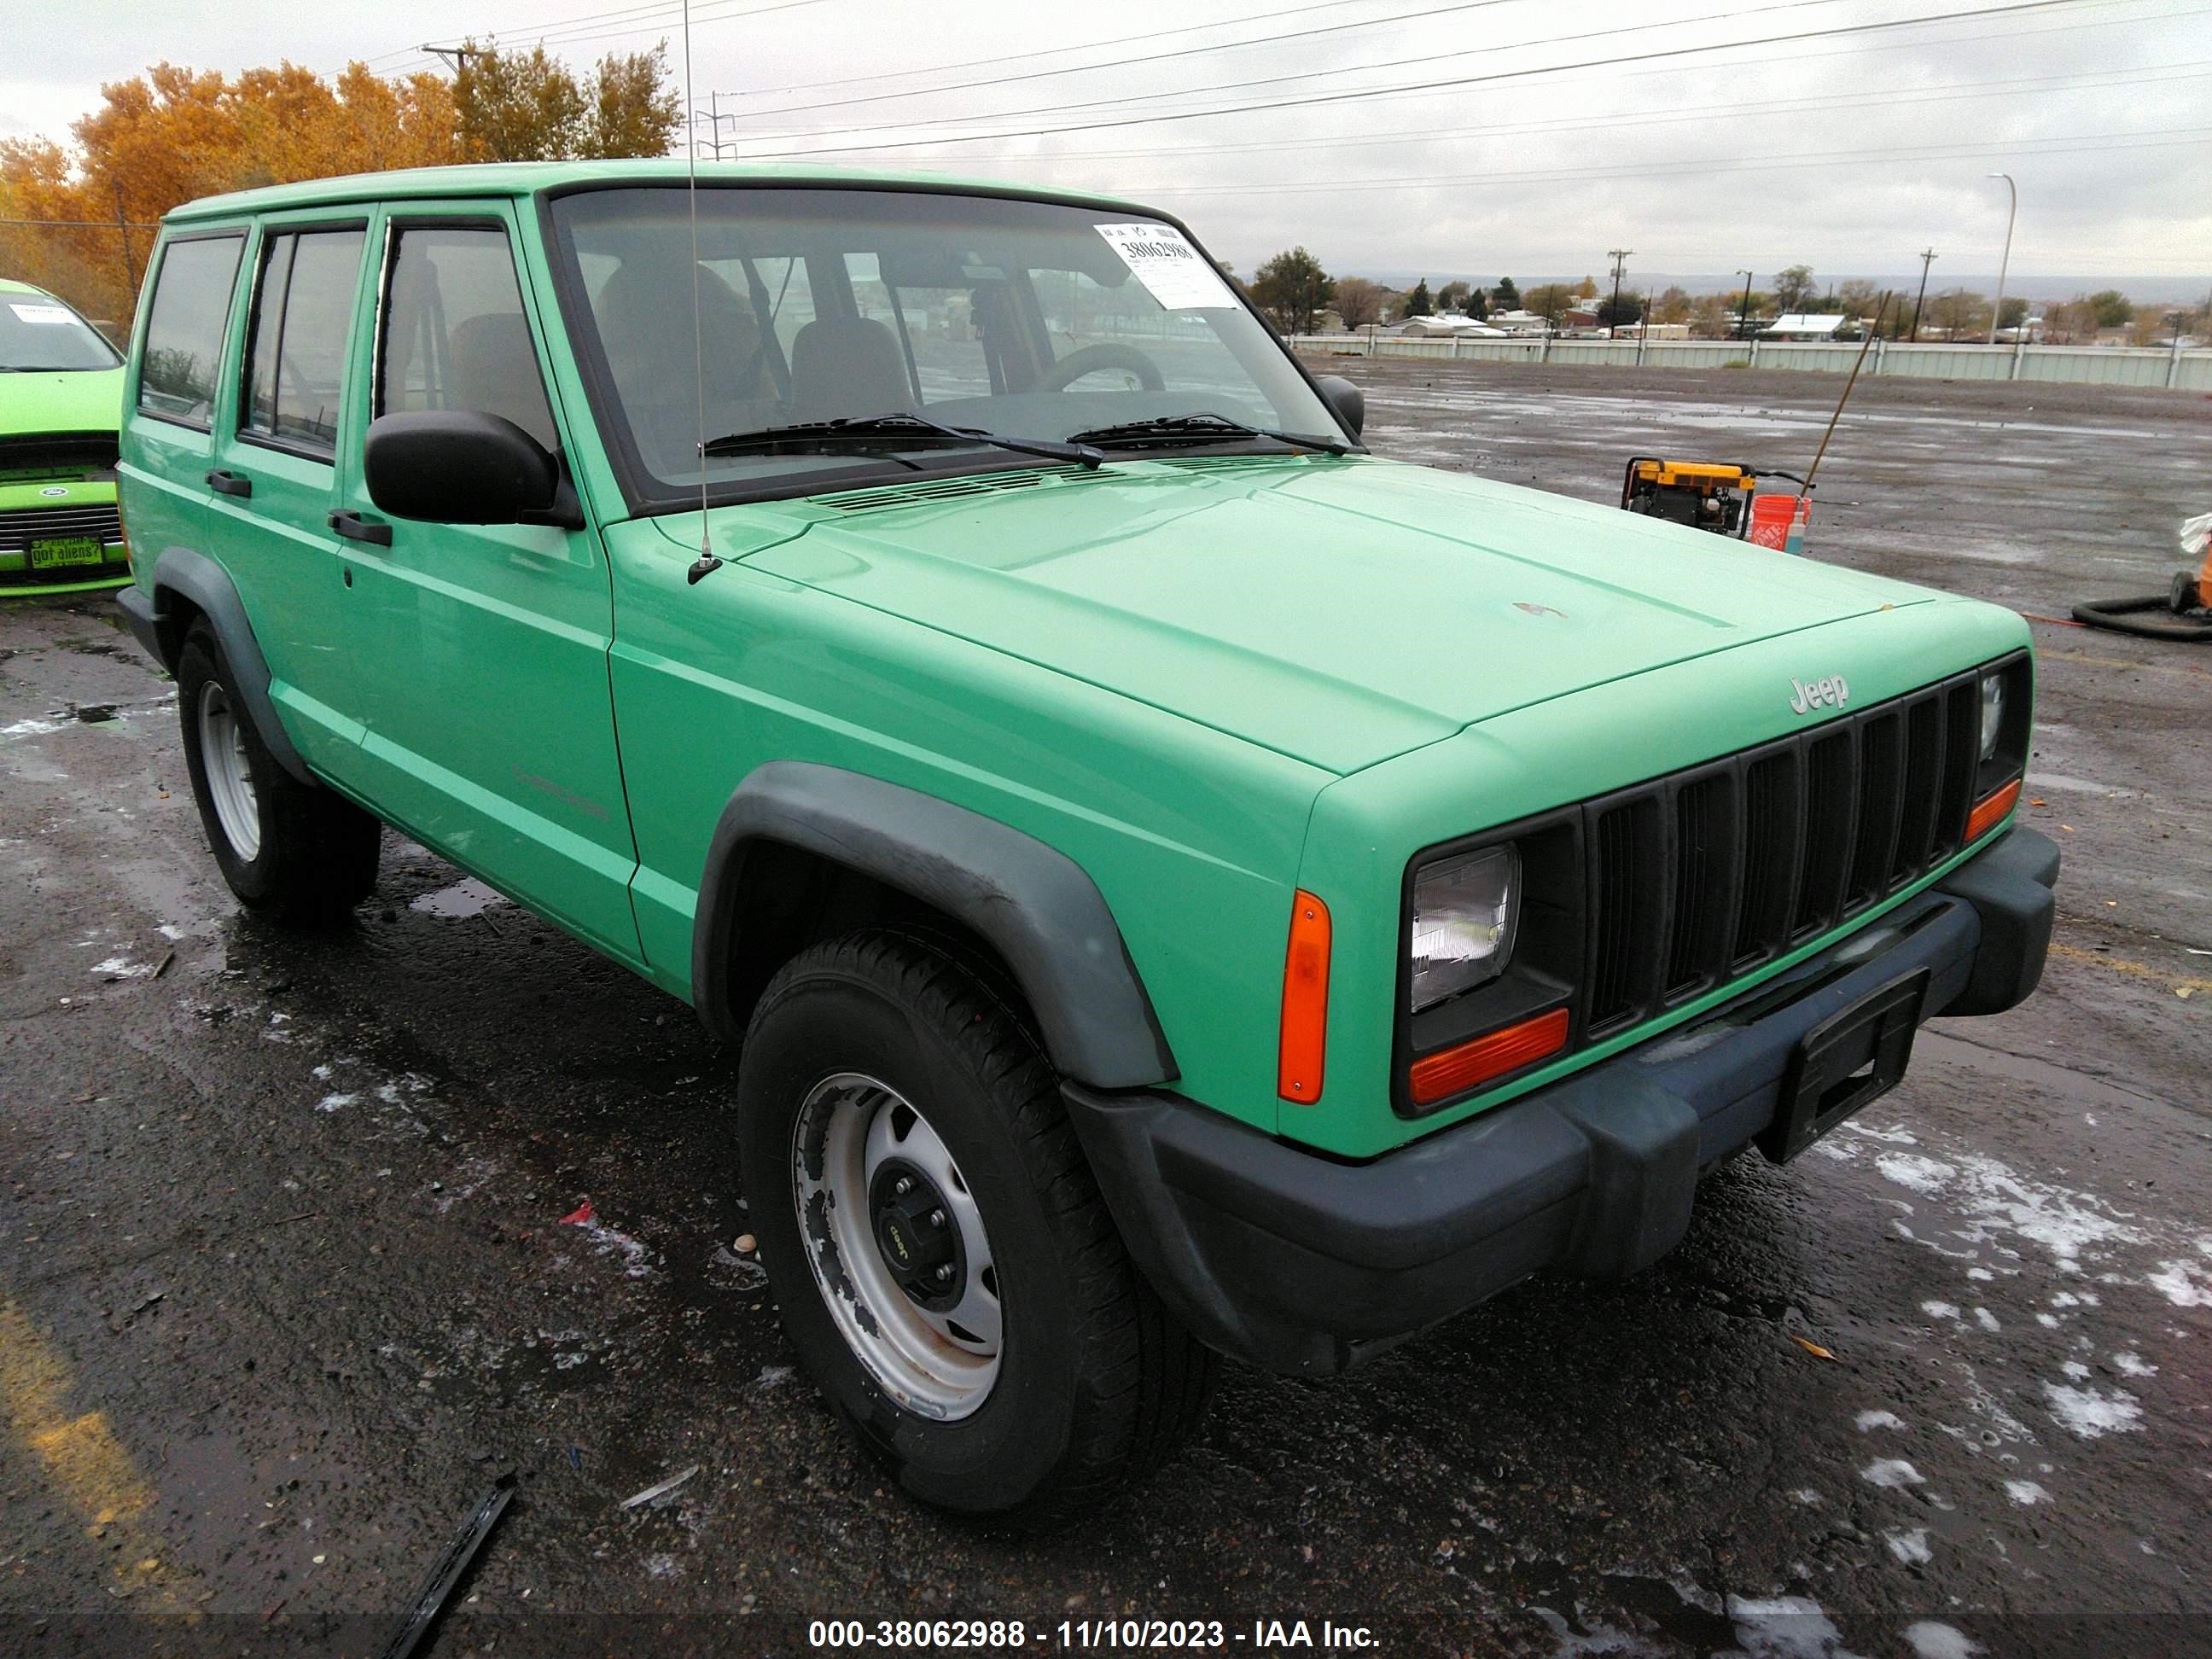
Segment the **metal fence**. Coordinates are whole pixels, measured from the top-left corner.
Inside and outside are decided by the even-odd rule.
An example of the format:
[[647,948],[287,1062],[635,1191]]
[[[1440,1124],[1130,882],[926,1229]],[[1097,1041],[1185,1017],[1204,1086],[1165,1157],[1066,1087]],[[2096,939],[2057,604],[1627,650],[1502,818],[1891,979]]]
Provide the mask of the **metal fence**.
[[[1861,350],[1857,343],[1808,343],[1765,341],[1620,341],[1552,337],[1500,339],[1339,334],[1292,336],[1291,344],[1310,356],[1364,356],[1468,361],[1710,368],[1739,365],[1786,370],[1848,373]],[[1867,356],[1865,374],[1940,379],[2064,382],[2212,392],[2212,350],[2021,344],[1914,343],[1877,340]]]

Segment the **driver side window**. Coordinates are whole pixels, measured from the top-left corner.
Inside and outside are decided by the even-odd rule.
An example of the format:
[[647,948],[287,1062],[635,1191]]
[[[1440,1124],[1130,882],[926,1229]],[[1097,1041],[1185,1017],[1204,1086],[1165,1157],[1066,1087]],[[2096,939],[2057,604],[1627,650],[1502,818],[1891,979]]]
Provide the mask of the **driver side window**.
[[504,229],[472,225],[407,227],[399,231],[391,264],[376,414],[410,410],[468,410],[499,416],[521,428],[549,451],[558,448],[558,440]]

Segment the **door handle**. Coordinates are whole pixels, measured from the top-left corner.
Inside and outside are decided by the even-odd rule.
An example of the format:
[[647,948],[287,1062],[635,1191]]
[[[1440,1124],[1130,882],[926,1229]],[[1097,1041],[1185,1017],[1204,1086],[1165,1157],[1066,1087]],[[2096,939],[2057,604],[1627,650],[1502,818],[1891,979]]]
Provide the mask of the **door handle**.
[[328,525],[340,538],[388,547],[392,544],[392,529],[388,522],[366,516],[356,510],[332,510],[328,514]]
[[224,470],[215,470],[206,473],[204,482],[217,493],[237,498],[250,498],[252,493],[252,483],[250,477]]

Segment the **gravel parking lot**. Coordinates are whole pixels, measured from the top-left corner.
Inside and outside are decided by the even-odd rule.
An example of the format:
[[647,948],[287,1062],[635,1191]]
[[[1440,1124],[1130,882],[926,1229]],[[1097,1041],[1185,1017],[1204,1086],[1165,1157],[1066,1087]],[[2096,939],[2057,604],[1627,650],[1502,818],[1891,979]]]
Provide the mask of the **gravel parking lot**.
[[[1196,1444],[1114,1514],[1042,1540],[947,1522],[887,1492],[796,1376],[755,1265],[726,1109],[732,1073],[686,1010],[392,835],[379,895],[349,934],[305,941],[241,918],[203,847],[166,684],[97,600],[0,609],[0,1649],[9,1652],[375,1652],[478,1495],[510,1468],[520,1493],[437,1639],[436,1653],[803,1653],[809,1619],[1015,1619],[1056,1650],[1063,1620],[1222,1620],[1224,1651],[1297,1651],[1292,1620],[1364,1629],[1386,1654],[2170,1654],[2212,1651],[2212,656],[2059,624],[2077,599],[2163,588],[2179,518],[2212,508],[2212,399],[2078,387],[1863,382],[1820,480],[1811,555],[1997,600],[2035,617],[2043,687],[2027,818],[2065,845],[2056,950],[2039,996],[2008,1016],[1931,1025],[1905,1085],[1786,1170],[1741,1158],[1709,1182],[1689,1242],[1658,1269],[1623,1285],[1537,1280],[1328,1386],[1232,1371]],[[1802,470],[1841,382],[1810,374],[1654,374],[1322,361],[1367,387],[1370,439],[1384,453],[1607,500],[1630,453],[1690,453]]]

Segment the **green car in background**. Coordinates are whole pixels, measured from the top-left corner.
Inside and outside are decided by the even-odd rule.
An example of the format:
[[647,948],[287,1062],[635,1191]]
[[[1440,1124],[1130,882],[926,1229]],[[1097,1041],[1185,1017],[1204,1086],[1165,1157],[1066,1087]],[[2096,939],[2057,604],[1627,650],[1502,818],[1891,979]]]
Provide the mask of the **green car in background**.
[[94,327],[64,301],[28,284],[0,277],[0,598],[114,587],[131,579],[114,482],[124,373],[121,356]]

